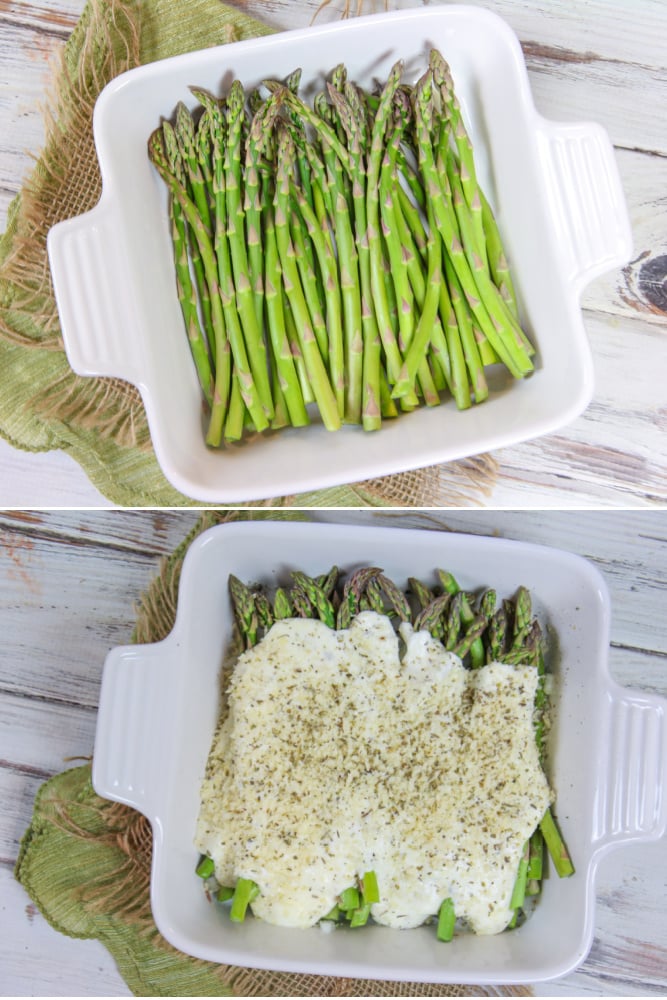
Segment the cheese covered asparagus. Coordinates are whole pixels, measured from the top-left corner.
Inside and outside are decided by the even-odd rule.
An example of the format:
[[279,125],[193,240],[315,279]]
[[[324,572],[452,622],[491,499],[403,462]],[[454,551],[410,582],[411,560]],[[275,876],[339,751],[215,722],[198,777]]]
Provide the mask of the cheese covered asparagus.
[[375,922],[398,928],[415,927],[437,912],[443,899],[451,899],[457,916],[479,935],[501,932],[513,918],[512,893],[524,847],[551,804],[551,793],[540,763],[534,728],[534,706],[538,675],[533,667],[491,661],[473,671],[429,633],[404,622],[397,635],[388,616],[364,610],[345,628],[335,630],[318,620],[289,618],[274,622],[261,641],[238,657],[228,691],[228,712],[216,735],[202,788],[196,847],[213,859],[218,882],[233,886],[240,877],[256,883],[260,891],[252,903],[253,913],[270,923],[294,927],[312,926],[331,910],[342,892],[370,870],[376,874],[380,898],[370,909]]

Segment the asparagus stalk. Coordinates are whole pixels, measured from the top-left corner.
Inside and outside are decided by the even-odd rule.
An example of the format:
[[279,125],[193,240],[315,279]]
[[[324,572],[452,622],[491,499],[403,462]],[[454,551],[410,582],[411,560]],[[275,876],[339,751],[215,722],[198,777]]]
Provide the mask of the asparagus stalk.
[[316,581],[318,585],[330,600],[334,600],[335,598],[336,587],[339,579],[339,568],[335,565],[331,567],[328,573],[317,578]]
[[336,398],[340,419],[345,416],[345,367],[341,292],[337,266],[333,251],[320,227],[317,217],[304,194],[292,183],[291,191],[300,211],[314,247],[323,281],[326,313],[326,329],[329,363],[329,370]]
[[[209,407],[213,405],[213,393],[214,385],[207,345],[202,331],[197,303],[197,295],[190,274],[186,225],[182,209],[177,199],[172,196],[170,200],[170,219],[177,287],[177,291],[192,355],[204,397]],[[211,341],[215,349],[215,340]]]
[[370,250],[366,203],[367,189],[367,168],[363,150],[369,144],[364,134],[365,122],[357,107],[351,104],[334,86],[330,86],[329,91],[343,131],[346,135],[352,168],[352,199],[355,233],[357,242],[361,300],[361,319],[363,348],[361,408],[361,419],[365,430],[377,430],[381,423],[380,396],[380,339],[373,307],[370,268]]
[[535,880],[540,881],[543,875],[544,838],[540,828],[538,827],[531,836],[529,844],[529,856],[527,876],[528,880]]
[[422,609],[416,617],[414,623],[415,630],[426,629],[438,639],[444,634],[444,627],[443,618],[447,610],[451,600],[451,595],[445,593],[432,599],[432,601]]
[[225,137],[222,113],[211,109],[211,129],[213,140],[213,188],[215,212],[215,250],[220,300],[227,329],[230,349],[234,364],[234,376],[238,386],[231,388],[235,398],[234,413],[235,419],[231,427],[225,430],[228,439],[239,435],[239,394],[256,427],[258,431],[268,428],[269,420],[261,404],[248,356],[239,314],[236,307],[228,229],[227,172],[225,168]]
[[433,600],[434,595],[418,578],[412,577],[408,577],[408,588],[415,598],[419,606],[420,611],[429,606]]
[[350,927],[355,927],[364,926],[368,921],[370,915],[371,907],[371,903],[363,903],[353,910],[350,915]]
[[324,425],[329,430],[337,430],[341,425],[336,398],[316,340],[296,263],[294,248],[289,231],[289,197],[291,176],[294,166],[295,147],[288,130],[284,128],[279,132],[275,200],[275,227],[277,243],[283,277],[283,285],[295,319],[300,346],[308,375]]
[[339,895],[338,904],[341,910],[348,912],[356,910],[359,906],[361,901],[358,888],[355,886],[351,886],[347,888]]
[[235,576],[230,574],[229,581],[229,587],[235,618],[246,648],[254,646],[257,641],[257,633],[259,624],[253,596],[250,590]]
[[[383,273],[383,256],[380,235],[379,178],[383,155],[384,140],[390,117],[394,96],[399,86],[403,67],[402,61],[398,61],[393,66],[381,94],[372,129],[367,171],[367,191],[366,202],[372,295],[380,336],[386,357],[389,382],[394,385],[398,380],[403,361],[391,322]],[[416,405],[417,401],[414,392],[406,392],[407,402]]]
[[227,138],[224,154],[224,169],[226,200],[228,245],[235,291],[235,300],[244,337],[253,380],[256,387],[259,400],[267,419],[267,426],[274,414],[269,377],[266,348],[254,301],[254,292],[249,268],[247,244],[245,237],[245,214],[243,209],[241,159],[242,151],[241,126],[243,115],[245,95],[240,81],[234,80],[227,99]]
[[[475,316],[480,327],[506,366],[516,378],[522,378],[532,370],[533,366],[523,344],[522,336],[517,333],[516,324],[475,249],[474,240],[467,225],[463,233],[459,234],[458,227],[462,219],[467,224],[467,218],[463,215],[457,220],[453,207],[445,198],[442,187],[442,182],[436,170],[435,158],[429,135],[422,129],[419,134],[420,166],[426,191],[432,206],[434,220],[443,242],[445,250],[451,260],[467,301]],[[430,98],[433,84],[431,71],[427,71],[419,87],[424,99]]]
[[453,938],[456,918],[455,914],[453,900],[447,897],[442,903],[439,909],[437,927],[437,939],[444,942],[450,942]]
[[306,596],[317,613],[317,616],[329,627],[334,629],[336,625],[336,616],[335,611],[331,602],[322,588],[311,578],[302,572],[296,571],[292,575],[296,585]]
[[410,607],[404,593],[398,588],[394,582],[381,572],[378,572],[376,579],[378,584],[386,596],[393,610],[401,621],[411,621],[412,615]]
[[380,895],[376,873],[372,870],[365,872],[361,880],[361,894],[363,903],[370,905],[380,901]]
[[262,234],[262,214],[260,160],[266,148],[268,136],[280,109],[281,99],[277,94],[261,104],[253,117],[245,150],[244,177],[245,184],[244,197],[244,208],[249,275],[256,314],[257,328],[261,330],[264,320],[263,300],[264,296],[264,272]]
[[213,859],[207,856],[201,857],[201,859],[196,868],[196,873],[200,878],[205,879],[209,878],[215,872],[215,865]]
[[575,869],[555,819],[549,807],[538,825],[552,861],[559,877],[569,877],[574,873]]
[[231,903],[230,915],[230,919],[235,922],[243,922],[245,918],[248,906],[255,899],[259,893],[259,886],[251,879],[240,877],[237,881]]
[[[164,148],[163,131],[159,128],[150,137],[148,147],[151,160],[170,190],[172,197],[177,200],[190,226],[198,245],[204,269],[206,282],[211,293],[211,319],[215,333],[216,355],[221,358],[225,355],[224,346],[227,340],[225,321],[223,316],[216,261],[214,250],[209,234],[195,204],[189,197],[183,184],[171,171]],[[227,387],[222,385],[225,379],[216,377],[216,385],[214,391],[220,393],[220,406],[225,407]]]
[[264,227],[265,261],[264,298],[266,323],[278,377],[283,393],[291,424],[296,427],[304,426],[310,423],[295,362],[286,331],[286,320],[282,290],[282,280],[272,207],[269,206],[266,213]]
[[[405,394],[413,384],[422,358],[431,339],[438,314],[442,276],[442,261],[440,240],[437,235],[432,192],[426,184],[426,210],[428,225],[426,290],[421,315],[408,350],[393,394],[399,398]],[[414,116],[420,162],[420,167],[424,167],[425,150],[428,144],[429,121],[433,114],[432,93],[425,78],[421,79],[414,92]]]
[[525,899],[530,853],[530,847],[529,840],[525,842],[520,859],[517,876],[510,901],[510,908],[516,911],[522,907]]
[[286,592],[283,588],[278,588],[274,596],[273,616],[275,620],[284,619],[292,617],[293,609],[291,601]]

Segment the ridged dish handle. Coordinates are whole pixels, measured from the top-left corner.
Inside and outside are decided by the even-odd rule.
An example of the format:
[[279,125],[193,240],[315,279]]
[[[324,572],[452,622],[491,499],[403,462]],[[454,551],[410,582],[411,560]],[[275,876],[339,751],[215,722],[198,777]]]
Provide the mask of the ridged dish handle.
[[155,818],[164,793],[163,779],[168,770],[166,762],[169,752],[168,734],[172,728],[169,723],[176,713],[177,686],[173,682],[172,661],[168,645],[163,643],[118,647],[109,654],[105,663],[101,690],[92,770],[93,786],[100,796],[132,806],[151,819]]
[[122,246],[117,216],[103,199],[91,211],[55,225],[48,234],[47,246],[54,289],[66,353],[72,369],[82,375],[118,377],[137,384],[141,367],[137,358],[139,338],[133,336],[134,325],[131,289],[133,285],[126,254]]
[[543,121],[537,131],[538,145],[547,183],[549,208],[558,238],[558,244],[563,257],[567,278],[575,284],[579,292],[598,275],[628,262],[632,253],[632,234],[624,195],[611,141],[603,128],[595,123],[563,124]]
[[607,710],[604,721],[605,731],[602,744],[605,755],[606,775],[598,789],[594,812],[594,838],[601,849],[626,841],[640,839],[655,840],[667,833],[667,699],[615,688],[607,695]]

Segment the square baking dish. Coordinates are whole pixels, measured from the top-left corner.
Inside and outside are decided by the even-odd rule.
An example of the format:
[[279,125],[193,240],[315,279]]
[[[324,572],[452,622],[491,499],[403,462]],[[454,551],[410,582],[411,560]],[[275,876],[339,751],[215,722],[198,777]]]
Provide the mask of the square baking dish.
[[[154,838],[151,889],[153,916],[162,935],[180,951],[218,963],[348,977],[450,983],[492,984],[542,981],[564,975],[584,960],[593,939],[596,866],[604,853],[617,845],[661,837],[667,827],[667,699],[619,688],[607,674],[610,604],[604,580],[590,563],[569,553],[509,540],[427,531],[302,523],[255,522],[224,525],[208,530],[191,544],[183,565],[174,629],[162,643],[115,648],[104,667],[93,767],[93,783],[99,795],[131,805],[150,818]],[[429,581],[438,567],[452,571],[463,590],[496,587],[499,596],[512,596],[521,583],[531,590],[534,609],[550,639],[549,667],[554,677],[553,718],[548,757],[548,776],[556,794],[555,813],[577,870],[568,879],[547,878],[534,913],[519,929],[490,937],[459,934],[447,946],[436,940],[432,927],[401,931],[376,926],[324,934],[318,927],[297,931],[252,920],[232,925],[226,913],[207,900],[194,870],[199,857],[194,845],[200,786],[220,708],[220,667],[232,637],[233,616],[228,591],[228,575],[270,586],[288,582],[291,569],[316,575],[335,565],[346,573],[364,565],[380,566],[401,587],[410,575]]]
[[[102,198],[91,212],[56,225],[48,235],[48,252],[66,352],[72,368],[81,375],[118,377],[137,385],[143,398],[156,456],[167,478],[181,493],[198,501],[229,504],[308,491],[450,461],[550,433],[574,419],[587,405],[593,393],[593,366],[579,304],[581,290],[594,276],[628,261],[631,253],[630,229],[613,151],[606,133],[597,124],[548,122],[535,111],[521,48],[514,33],[498,16],[479,8],[449,5],[373,15],[212,48],[146,65],[119,76],[104,89],[94,111],[94,133],[103,182]],[[332,434],[317,422],[305,429],[289,429],[216,451],[206,447],[200,393],[176,294],[165,188],[147,157],[147,137],[181,100],[193,109],[192,85],[221,94],[236,76],[249,88],[269,77],[282,78],[300,66],[304,86],[322,86],[326,75],[342,60],[351,79],[367,86],[385,77],[396,58],[405,59],[405,78],[413,83],[424,69],[430,46],[438,47],[449,64],[474,148],[480,181],[497,216],[516,286],[523,325],[537,350],[535,374],[519,382],[500,374],[491,377],[489,400],[460,413],[451,400],[385,422],[381,430],[370,434],[350,425]]]

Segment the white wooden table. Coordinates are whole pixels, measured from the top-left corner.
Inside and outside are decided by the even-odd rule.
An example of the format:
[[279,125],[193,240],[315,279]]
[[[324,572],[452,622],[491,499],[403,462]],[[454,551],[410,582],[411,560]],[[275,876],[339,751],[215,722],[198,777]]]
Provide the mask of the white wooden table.
[[[471,0],[502,15],[518,34],[524,49],[537,109],[549,119],[576,121],[595,120],[604,126],[614,143],[634,233],[634,261],[628,268],[610,273],[590,284],[583,297],[584,319],[595,359],[596,395],[586,413],[563,430],[540,440],[497,452],[502,471],[487,505],[508,507],[625,506],[645,507],[667,502],[667,459],[664,379],[667,326],[667,205],[664,194],[667,177],[667,4],[662,0],[590,0],[585,4],[572,4],[567,0]],[[33,3],[0,1],[0,229],[9,206],[43,141],[41,112],[51,77],[49,59],[64,42],[79,16],[85,0],[37,0]],[[0,441],[0,505],[109,505],[69,456],[52,454],[34,456],[16,452]],[[320,0],[231,0],[233,5],[281,29],[308,25]],[[345,0],[333,0],[318,16],[322,22],[339,17]],[[390,8],[418,6],[417,0],[390,0]],[[365,10],[382,9],[382,0],[366,0]]]
[[[160,557],[172,550],[196,519],[192,512],[21,512],[0,514],[0,799],[0,989],[3,995],[111,996],[129,994],[106,950],[97,942],[71,940],[51,930],[12,875],[20,838],[30,820],[35,792],[43,780],[69,766],[65,758],[88,756],[92,753],[102,664],[109,649],[130,640],[136,603],[155,571]],[[667,580],[667,514],[660,512],[486,512],[361,512],[316,512],[319,520],[470,531],[555,545],[590,558],[606,576],[613,602],[610,667],[620,684],[667,696],[667,629],[665,607]],[[576,973],[535,989],[539,996],[664,996],[667,991],[667,837],[657,842],[619,849],[606,856],[597,875],[596,937],[589,957]]]

